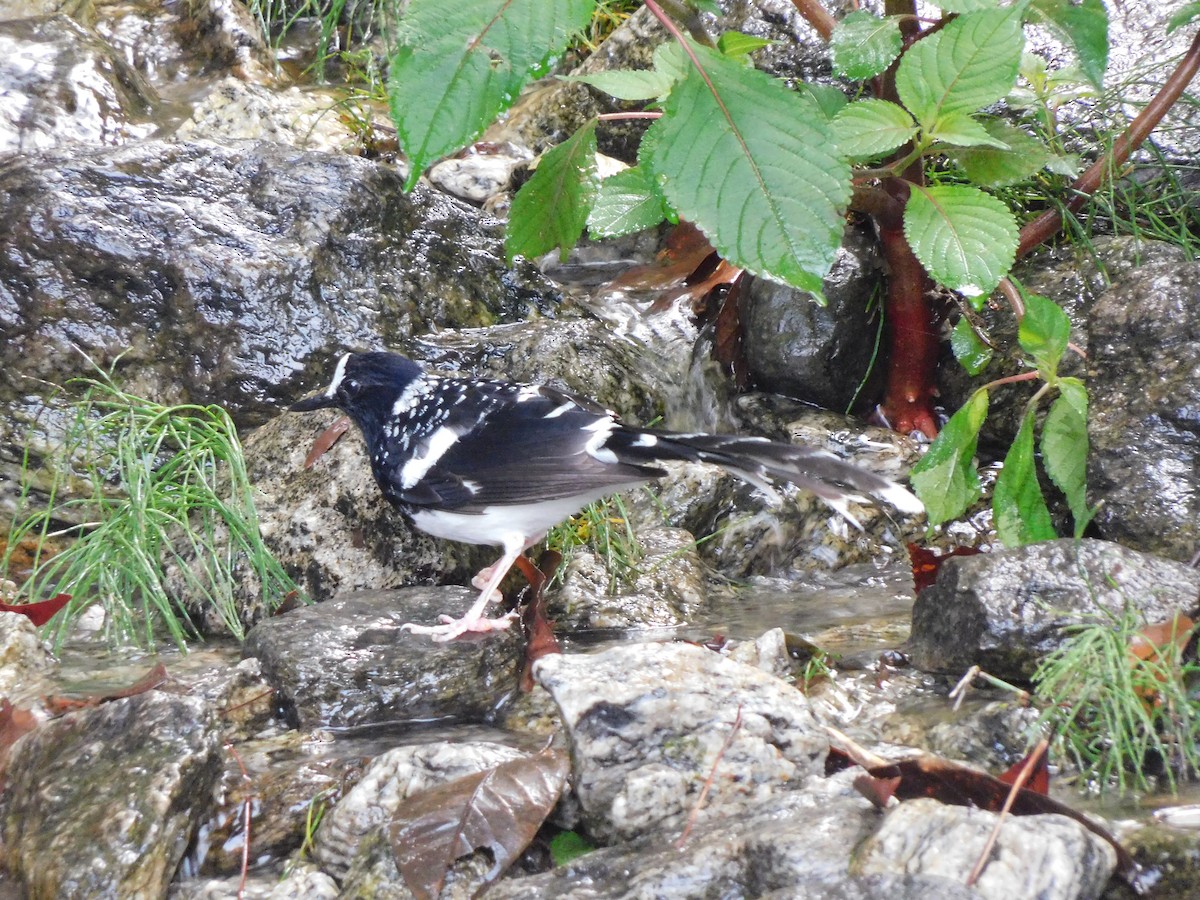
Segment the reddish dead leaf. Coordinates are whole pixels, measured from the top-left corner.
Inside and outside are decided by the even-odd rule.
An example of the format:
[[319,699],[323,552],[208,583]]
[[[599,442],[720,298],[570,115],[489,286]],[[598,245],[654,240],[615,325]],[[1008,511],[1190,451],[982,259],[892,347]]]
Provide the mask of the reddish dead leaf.
[[[1150,669],[1156,682],[1160,683],[1166,679],[1168,673],[1162,669],[1170,665],[1177,665],[1193,635],[1195,624],[1192,619],[1182,613],[1177,613],[1170,622],[1147,625],[1131,638],[1128,648],[1130,664],[1135,670],[1145,664],[1158,670]],[[1159,692],[1151,685],[1140,685],[1134,690],[1149,705],[1157,705],[1162,702]]]
[[[868,767],[868,774],[877,779],[899,779],[894,795],[901,800],[928,797],[946,804],[975,807],[998,813],[1004,808],[1012,791],[1010,786],[997,778],[937,757],[926,755],[893,763]],[[1015,791],[1010,811],[1014,815],[1059,814],[1073,819],[1111,845],[1115,850],[1118,861],[1118,873],[1132,884],[1137,878],[1139,870],[1130,853],[1122,847],[1111,834],[1077,811],[1049,797],[1026,788]],[[826,763],[826,771],[837,771],[837,766],[844,768],[853,755],[847,752],[832,748]]]
[[532,673],[533,664],[537,659],[550,654],[561,653],[561,649],[553,633],[552,623],[546,615],[545,585],[551,580],[562,560],[562,554],[556,551],[548,550],[541,555],[537,568],[524,556],[518,558],[517,564],[529,582],[529,599],[522,612],[522,624],[526,638],[525,659],[519,689],[527,693],[533,690],[534,684]]
[[400,813],[390,822],[388,832],[397,866],[408,888],[420,900],[437,897],[454,862],[483,848],[489,850],[493,861],[484,886],[494,883],[527,847],[559,799],[569,770],[569,760],[565,753],[551,750],[503,764],[408,797]]
[[[739,390],[747,390],[750,384],[750,373],[743,342],[743,332],[740,314],[742,286],[749,280],[740,269],[737,274],[728,280],[728,289],[724,291],[716,316],[713,353],[715,358],[732,372],[735,385]],[[714,294],[722,293],[719,288],[714,290]]]
[[278,616],[296,609],[304,605],[298,590],[291,590],[282,599],[279,605],[271,615]]
[[149,672],[131,686],[106,693],[79,697],[57,696],[43,698],[47,708],[56,716],[77,709],[92,707],[111,701],[135,696],[156,688],[168,681],[169,677],[166,667],[160,661]]
[[900,777],[890,778],[879,778],[864,772],[854,778],[853,785],[857,791],[879,809],[886,809],[888,803],[894,795],[901,782]]
[[304,469],[311,469],[318,459],[334,446],[351,425],[351,419],[347,416],[340,416],[316,438],[311,449],[304,462]]
[[36,717],[27,709],[12,706],[7,698],[0,698],[0,789],[2,789],[9,755],[12,746],[21,736],[37,728],[38,724]]
[[0,611],[16,613],[24,615],[30,619],[34,626],[39,627],[45,624],[71,600],[71,594],[61,593],[48,600],[22,604],[14,604],[0,603]]
[[642,266],[631,267],[609,283],[608,288],[613,289],[644,291],[658,291],[681,284],[690,276],[715,252],[698,228],[686,222],[681,222],[668,235],[664,249],[659,253],[653,263]]
[[1048,795],[1050,788],[1050,772],[1048,762],[1048,748],[1043,744],[1039,744],[1032,753],[1037,755],[1031,762],[1031,755],[1027,755],[1015,763],[999,776],[999,781],[1011,786],[1023,772],[1027,766],[1032,766],[1023,786],[1027,790],[1044,795]]
[[983,552],[977,548],[963,547],[957,547],[944,554],[940,554],[934,551],[909,543],[907,547],[910,557],[913,575],[915,593],[919,593],[924,589],[934,584],[942,563],[947,559],[958,556],[967,556],[976,555]]

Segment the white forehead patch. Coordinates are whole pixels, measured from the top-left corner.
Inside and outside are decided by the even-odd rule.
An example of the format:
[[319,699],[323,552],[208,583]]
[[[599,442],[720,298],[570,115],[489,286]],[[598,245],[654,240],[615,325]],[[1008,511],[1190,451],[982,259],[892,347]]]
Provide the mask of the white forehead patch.
[[336,392],[345,376],[345,372],[350,353],[345,353],[339,360],[336,366],[333,377],[325,393],[325,397],[333,398]]

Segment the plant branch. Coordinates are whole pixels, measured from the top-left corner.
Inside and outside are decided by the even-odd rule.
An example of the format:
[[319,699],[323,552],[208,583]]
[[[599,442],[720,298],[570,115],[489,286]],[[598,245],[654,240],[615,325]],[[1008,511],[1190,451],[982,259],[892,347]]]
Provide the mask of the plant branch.
[[[1074,195],[1064,206],[1071,213],[1077,212],[1111,173],[1119,169],[1157,126],[1166,112],[1179,98],[1200,69],[1200,33],[1198,33],[1181,62],[1159,91],[1114,143],[1112,149],[1078,177],[1070,188]],[[1062,210],[1050,210],[1022,228],[1017,253],[1018,258],[1022,257],[1058,232],[1064,223]]]
[[793,0],[794,5],[800,14],[818,33],[825,42],[829,42],[833,30],[836,25],[836,20],[819,0]]

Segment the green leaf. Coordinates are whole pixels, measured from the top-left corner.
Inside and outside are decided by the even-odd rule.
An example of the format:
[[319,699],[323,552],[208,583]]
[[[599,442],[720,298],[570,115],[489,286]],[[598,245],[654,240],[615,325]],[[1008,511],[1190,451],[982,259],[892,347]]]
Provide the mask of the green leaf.
[[559,76],[562,81],[586,83],[620,100],[633,101],[651,100],[667,95],[673,84],[673,79],[667,74],[654,69],[649,70],[612,70],[574,76]]
[[1187,4],[1170,18],[1167,25],[1167,33],[1168,35],[1180,28],[1190,24],[1200,18],[1200,2],[1193,2]]
[[1013,7],[968,13],[959,16],[941,30],[918,42],[905,53],[897,69],[896,88],[901,101],[923,127],[931,128],[942,116],[955,112],[971,113],[1003,98],[1015,84],[1024,44],[1021,19],[1024,3]]
[[1002,187],[1024,180],[1050,163],[1052,154],[1045,144],[1017,128],[1000,120],[989,120],[982,125],[990,136],[1006,145],[1009,149],[997,149],[993,147],[973,147],[955,151],[951,156],[963,169],[968,178],[976,184],[989,187]]
[[656,226],[666,217],[661,198],[654,189],[642,167],[634,167],[615,174],[603,180],[587,223],[590,234],[594,237],[615,237],[640,231]]
[[993,492],[993,514],[997,534],[1006,546],[1013,547],[1057,537],[1036,474],[1033,433],[1036,410],[1030,409],[1025,416],[1018,434],[1005,459]]
[[967,372],[973,376],[980,374],[992,359],[993,351],[980,338],[966,317],[962,316],[951,333],[951,347],[955,357]]
[[900,55],[903,45],[898,19],[894,17],[879,18],[865,11],[854,11],[845,16],[835,27],[830,39],[830,44],[835,74],[855,80],[863,80],[881,73]]
[[515,100],[522,86],[532,77],[542,73],[567,44],[571,36],[589,23],[596,0],[458,0],[450,4],[439,0],[412,0],[397,25],[397,48],[389,64],[388,91],[391,111],[402,147],[412,167],[405,189],[411,189],[429,164],[471,141]]
[[735,31],[729,31],[721,34],[717,43],[718,50],[728,58],[741,59],[746,57],[755,50],[771,45],[773,41]]
[[682,81],[687,75],[691,68],[690,61],[679,44],[674,41],[666,41],[655,48],[652,58],[654,69],[669,78],[672,84]]
[[918,497],[925,506],[930,525],[936,525],[962,515],[970,505],[981,496],[981,486],[974,460],[979,430],[987,414],[989,399],[986,390],[979,390],[951,418],[912,471],[910,481]]
[[914,185],[904,213],[905,236],[914,253],[929,274],[943,285],[971,298],[986,298],[1011,268],[1019,238],[1019,231],[1013,215],[1001,201],[971,186],[947,185],[928,187]]
[[595,849],[595,847],[586,838],[574,831],[565,831],[557,834],[550,840],[549,847],[554,866],[562,866]]
[[917,128],[908,112],[896,104],[880,99],[867,99],[847,104],[833,119],[833,130],[836,143],[844,155],[859,159],[867,159],[880,156],[905,144],[916,134]]
[[994,8],[999,5],[999,0],[933,0],[932,4],[947,13],[963,13]]
[[1062,378],[1058,383],[1059,395],[1052,404],[1043,424],[1041,438],[1042,458],[1047,475],[1065,496],[1076,524],[1076,532],[1080,533],[1090,517],[1086,496],[1086,465],[1089,445],[1087,427],[1088,396],[1084,384],[1076,378]]
[[1019,323],[1018,340],[1023,350],[1032,357],[1044,380],[1051,381],[1055,378],[1060,360],[1068,345],[1070,334],[1070,322],[1066,314],[1056,303],[1041,295],[1031,294],[1024,297],[1025,311]]
[[1064,42],[1072,46],[1079,61],[1079,67],[1088,79],[1098,90],[1102,90],[1109,52],[1108,28],[1109,22],[1107,11],[1102,0],[1033,0],[1031,9],[1039,20],[1050,27]]
[[979,121],[970,114],[963,112],[951,112],[938,119],[933,128],[929,132],[929,136],[944,143],[962,147],[987,146],[1003,150],[1010,149],[1004,142],[992,136]]
[[800,82],[795,87],[796,93],[803,97],[806,97],[816,104],[826,118],[831,120],[839,111],[847,105],[848,99],[842,91],[835,87],[804,82]]
[[850,170],[835,146],[826,116],[809,100],[787,89],[780,81],[700,46],[693,46],[709,80],[692,68],[664,103],[664,115],[646,131],[638,157],[671,207],[682,217],[696,224],[726,261],[754,273],[821,295],[822,280],[836,257],[844,227],[843,210],[850,196]]
[[505,244],[509,262],[517,254],[533,259],[559,246],[563,260],[582,234],[597,193],[599,182],[596,170],[596,121],[594,117],[571,137],[542,156],[534,173],[513,198]]

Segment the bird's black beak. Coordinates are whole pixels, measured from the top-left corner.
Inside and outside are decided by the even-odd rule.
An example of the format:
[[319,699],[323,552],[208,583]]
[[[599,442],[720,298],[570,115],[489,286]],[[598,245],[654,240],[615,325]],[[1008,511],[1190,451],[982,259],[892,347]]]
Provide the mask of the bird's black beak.
[[335,400],[324,393],[317,393],[304,398],[289,406],[289,411],[301,412],[333,407],[337,405]]

